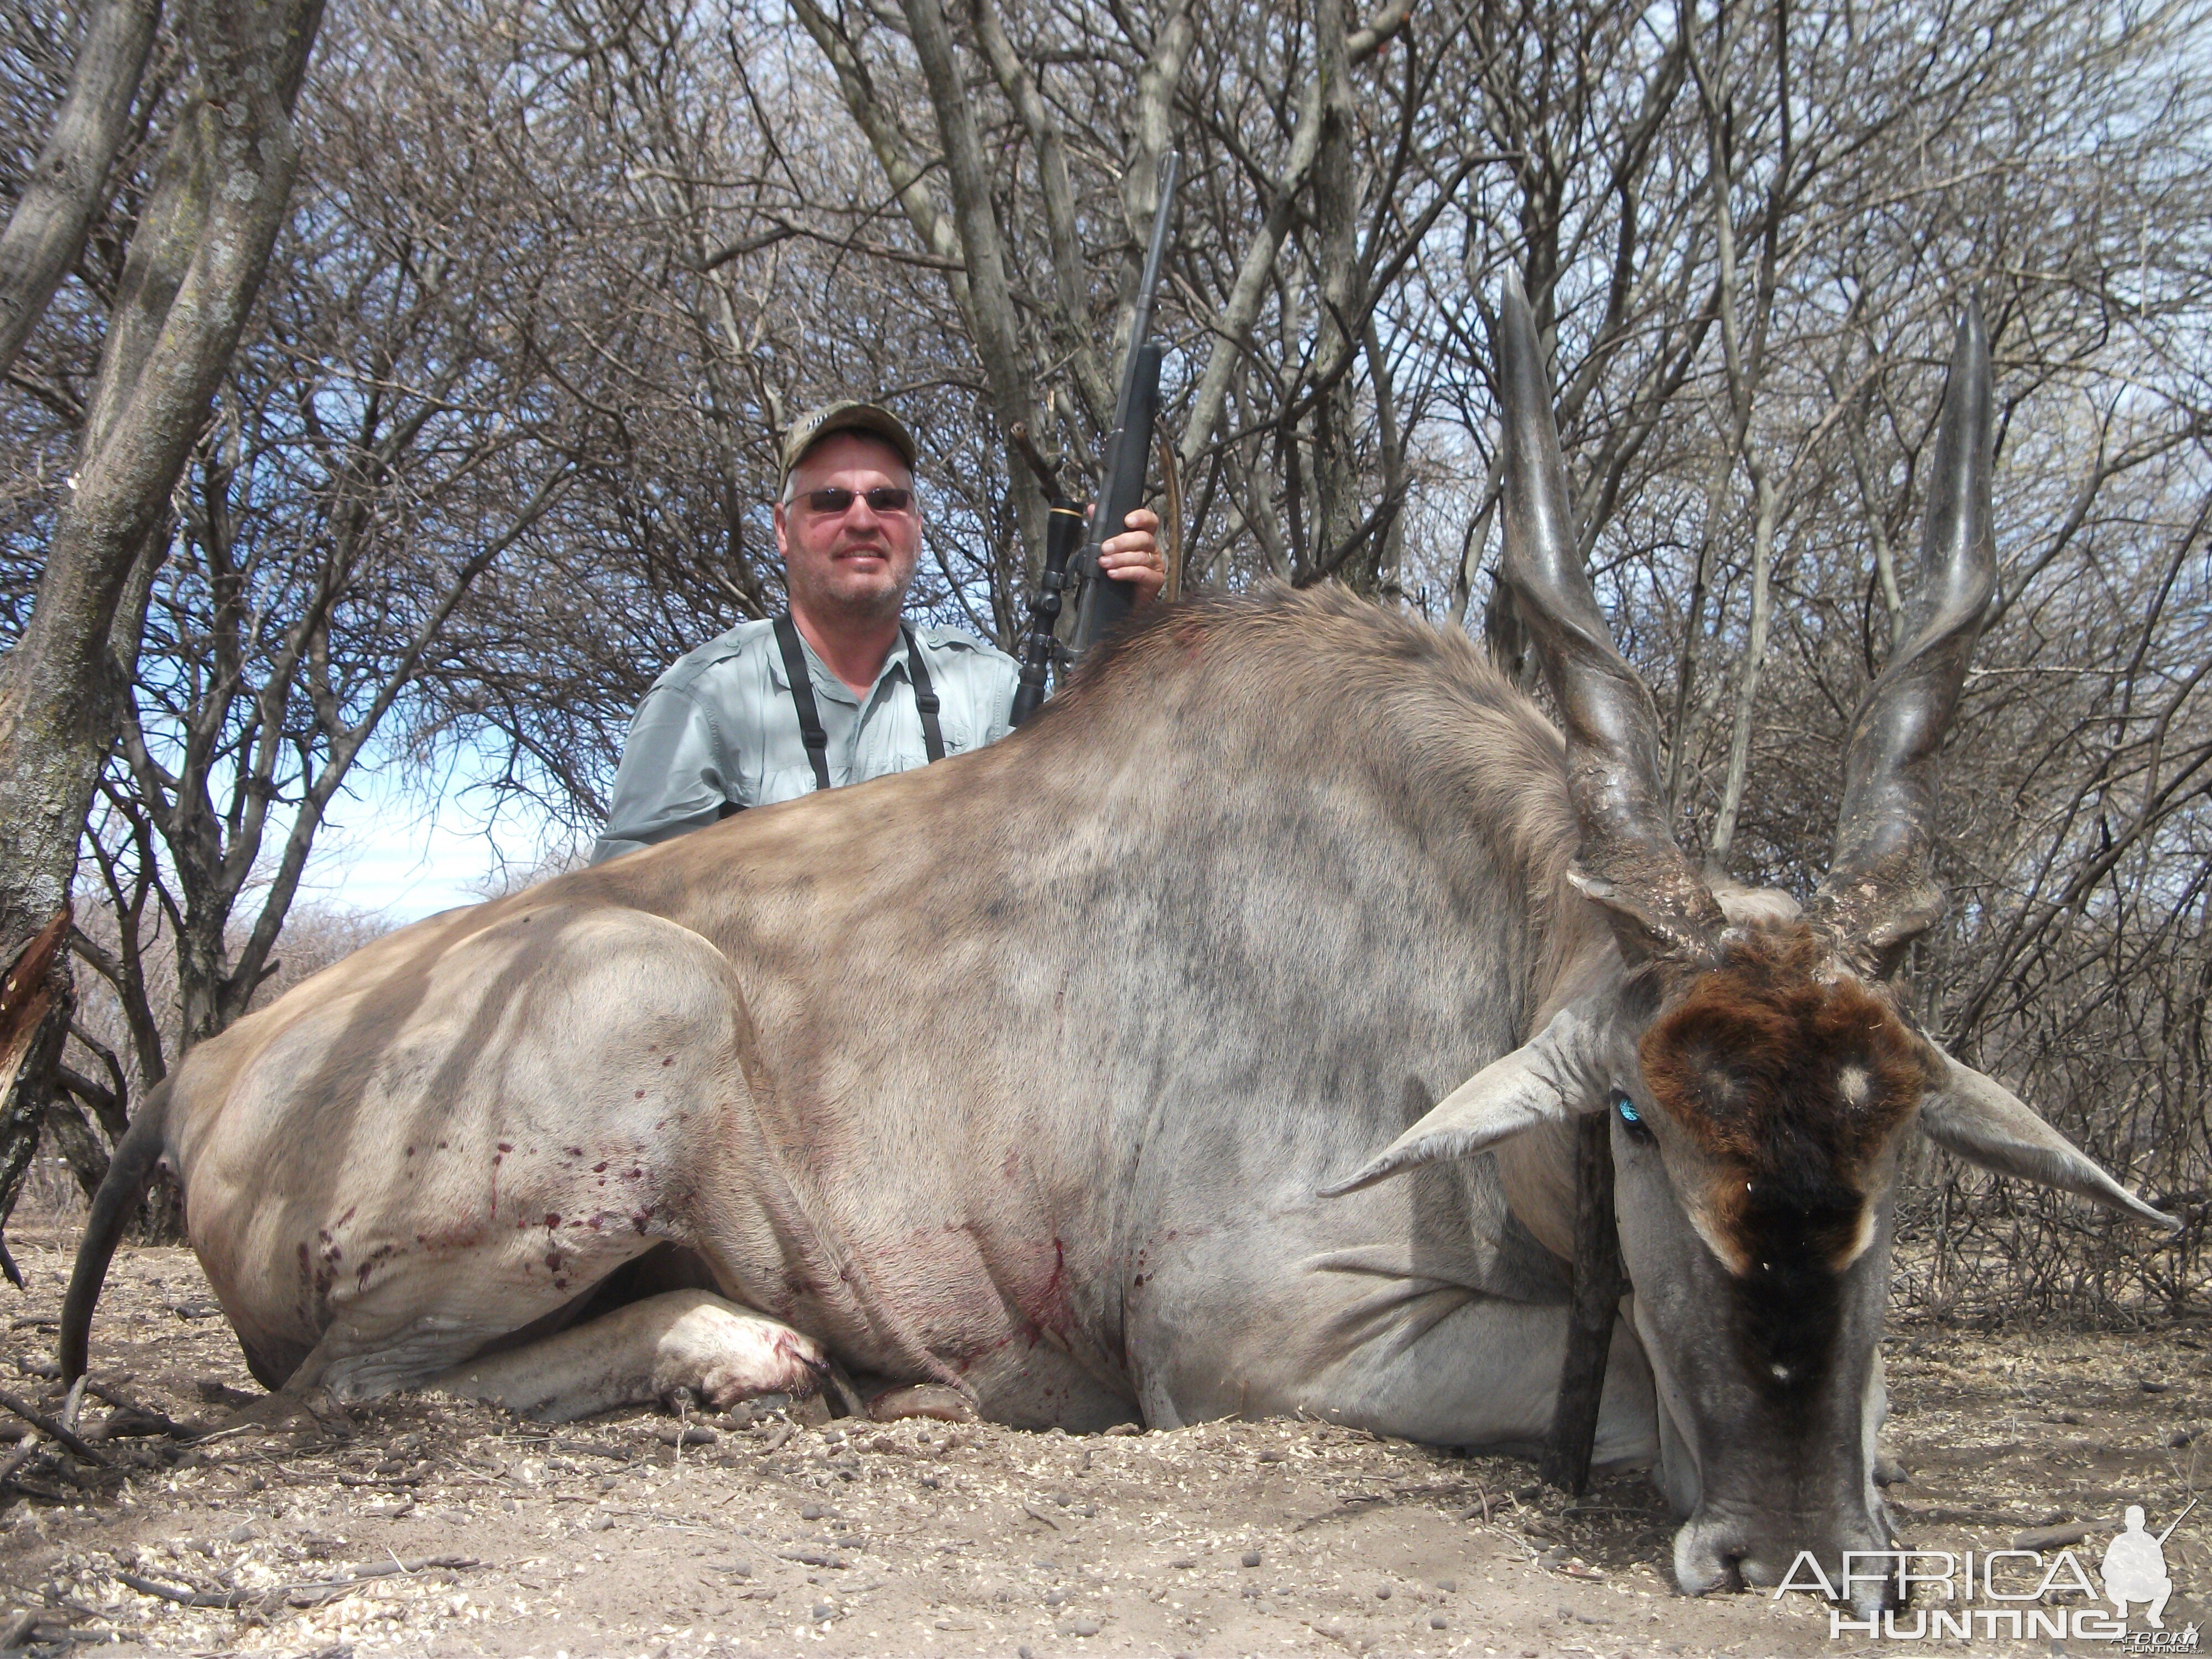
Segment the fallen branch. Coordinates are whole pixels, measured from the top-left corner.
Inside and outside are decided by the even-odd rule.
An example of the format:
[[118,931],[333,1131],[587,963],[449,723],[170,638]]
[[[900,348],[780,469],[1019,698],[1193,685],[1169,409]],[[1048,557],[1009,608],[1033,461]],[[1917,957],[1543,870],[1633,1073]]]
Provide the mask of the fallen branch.
[[[130,1639],[124,1632],[107,1626],[73,1626],[41,1618],[16,1647],[39,1646],[50,1648],[75,1644],[106,1644]],[[0,1643],[0,1650],[8,1650],[10,1644]]]
[[462,1556],[440,1555],[393,1562],[388,1565],[362,1567],[345,1578],[300,1583],[217,1593],[167,1584],[125,1570],[118,1572],[118,1578],[128,1586],[144,1594],[182,1606],[234,1610],[251,1602],[263,1601],[280,1588],[287,1595],[314,1595],[343,1589],[357,1583],[432,1569],[465,1570],[483,1565],[479,1559]]
[[826,1551],[800,1549],[779,1552],[780,1559],[824,1569],[849,1569],[852,1564],[849,1560]]
[[436,1569],[454,1570],[474,1569],[483,1565],[480,1559],[458,1555],[434,1555],[401,1560],[395,1559],[390,1565],[357,1568],[350,1578],[302,1586],[306,1589],[323,1589],[355,1581],[412,1574],[422,1571]]
[[218,1594],[170,1585],[120,1569],[117,1576],[124,1583],[141,1593],[179,1605],[195,1607],[234,1609],[266,1595],[266,1590],[240,1590]]
[[633,1462],[633,1454],[626,1449],[578,1441],[555,1440],[548,1443],[554,1450],[569,1454],[588,1455],[620,1462]]
[[[163,1413],[122,1395],[118,1389],[88,1382],[85,1391],[112,1407],[131,1414],[162,1436],[188,1440],[203,1431],[199,1427],[180,1425]],[[111,1431],[109,1437],[118,1437]]]
[[27,1432],[12,1454],[3,1462],[0,1462],[0,1487],[3,1487],[14,1480],[19,1472],[46,1443],[34,1428]]
[[101,1467],[107,1466],[107,1459],[67,1426],[9,1393],[0,1390],[0,1406],[29,1423],[50,1438],[58,1442],[76,1455]]
[[[266,1431],[267,1425],[258,1422],[250,1422],[191,1437],[185,1443],[194,1447],[203,1446],[252,1431]],[[315,1455],[305,1447],[301,1450],[308,1455]],[[327,1447],[319,1449],[331,1449]]]

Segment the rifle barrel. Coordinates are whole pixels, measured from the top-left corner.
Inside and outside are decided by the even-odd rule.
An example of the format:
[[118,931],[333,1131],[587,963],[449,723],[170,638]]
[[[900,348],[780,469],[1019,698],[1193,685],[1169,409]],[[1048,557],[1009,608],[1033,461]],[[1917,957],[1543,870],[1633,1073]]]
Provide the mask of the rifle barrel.
[[1170,151],[1161,161],[1159,198],[1133,309],[1129,352],[1117,398],[1115,428],[1106,444],[1105,465],[1097,504],[1078,566],[1081,583],[1071,649],[1079,658],[1104,634],[1127,618],[1133,606],[1133,584],[1102,576],[1097,563],[1103,542],[1125,530],[1127,515],[1142,504],[1158,399],[1163,346],[1150,337],[1153,303],[1170,226],[1174,192],[1180,168],[1180,155]]

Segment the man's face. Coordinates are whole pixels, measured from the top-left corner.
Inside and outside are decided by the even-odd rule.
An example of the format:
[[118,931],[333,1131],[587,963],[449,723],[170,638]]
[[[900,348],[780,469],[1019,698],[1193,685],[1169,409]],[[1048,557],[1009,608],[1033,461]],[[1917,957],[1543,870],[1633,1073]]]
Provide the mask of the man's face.
[[[915,572],[921,539],[918,501],[912,498],[913,476],[896,453],[881,441],[860,433],[837,433],[816,444],[793,469],[774,515],[778,549],[786,562],[788,587],[795,605],[814,615],[878,620],[897,615]],[[898,512],[878,513],[865,500],[866,492],[885,486],[910,491],[909,505]],[[854,498],[842,513],[818,512],[807,499],[812,492],[826,489],[848,489]]]

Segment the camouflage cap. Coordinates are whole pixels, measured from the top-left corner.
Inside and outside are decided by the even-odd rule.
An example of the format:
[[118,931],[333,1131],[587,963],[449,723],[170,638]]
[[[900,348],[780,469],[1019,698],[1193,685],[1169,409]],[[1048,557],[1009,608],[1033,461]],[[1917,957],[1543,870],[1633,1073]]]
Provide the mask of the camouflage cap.
[[847,399],[805,412],[790,426],[782,445],[781,480],[787,477],[810,448],[824,438],[839,432],[856,432],[879,438],[890,445],[912,471],[917,459],[918,447],[906,426],[888,410],[870,403]]

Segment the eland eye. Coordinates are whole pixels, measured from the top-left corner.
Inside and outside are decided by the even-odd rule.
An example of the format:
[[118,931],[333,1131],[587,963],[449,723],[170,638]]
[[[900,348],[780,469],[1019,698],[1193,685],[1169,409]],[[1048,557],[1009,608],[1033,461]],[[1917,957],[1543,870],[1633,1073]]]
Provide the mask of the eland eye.
[[1627,1094],[1616,1091],[1611,1098],[1613,1110],[1620,1123],[1632,1138],[1640,1142],[1650,1142],[1653,1132]]

